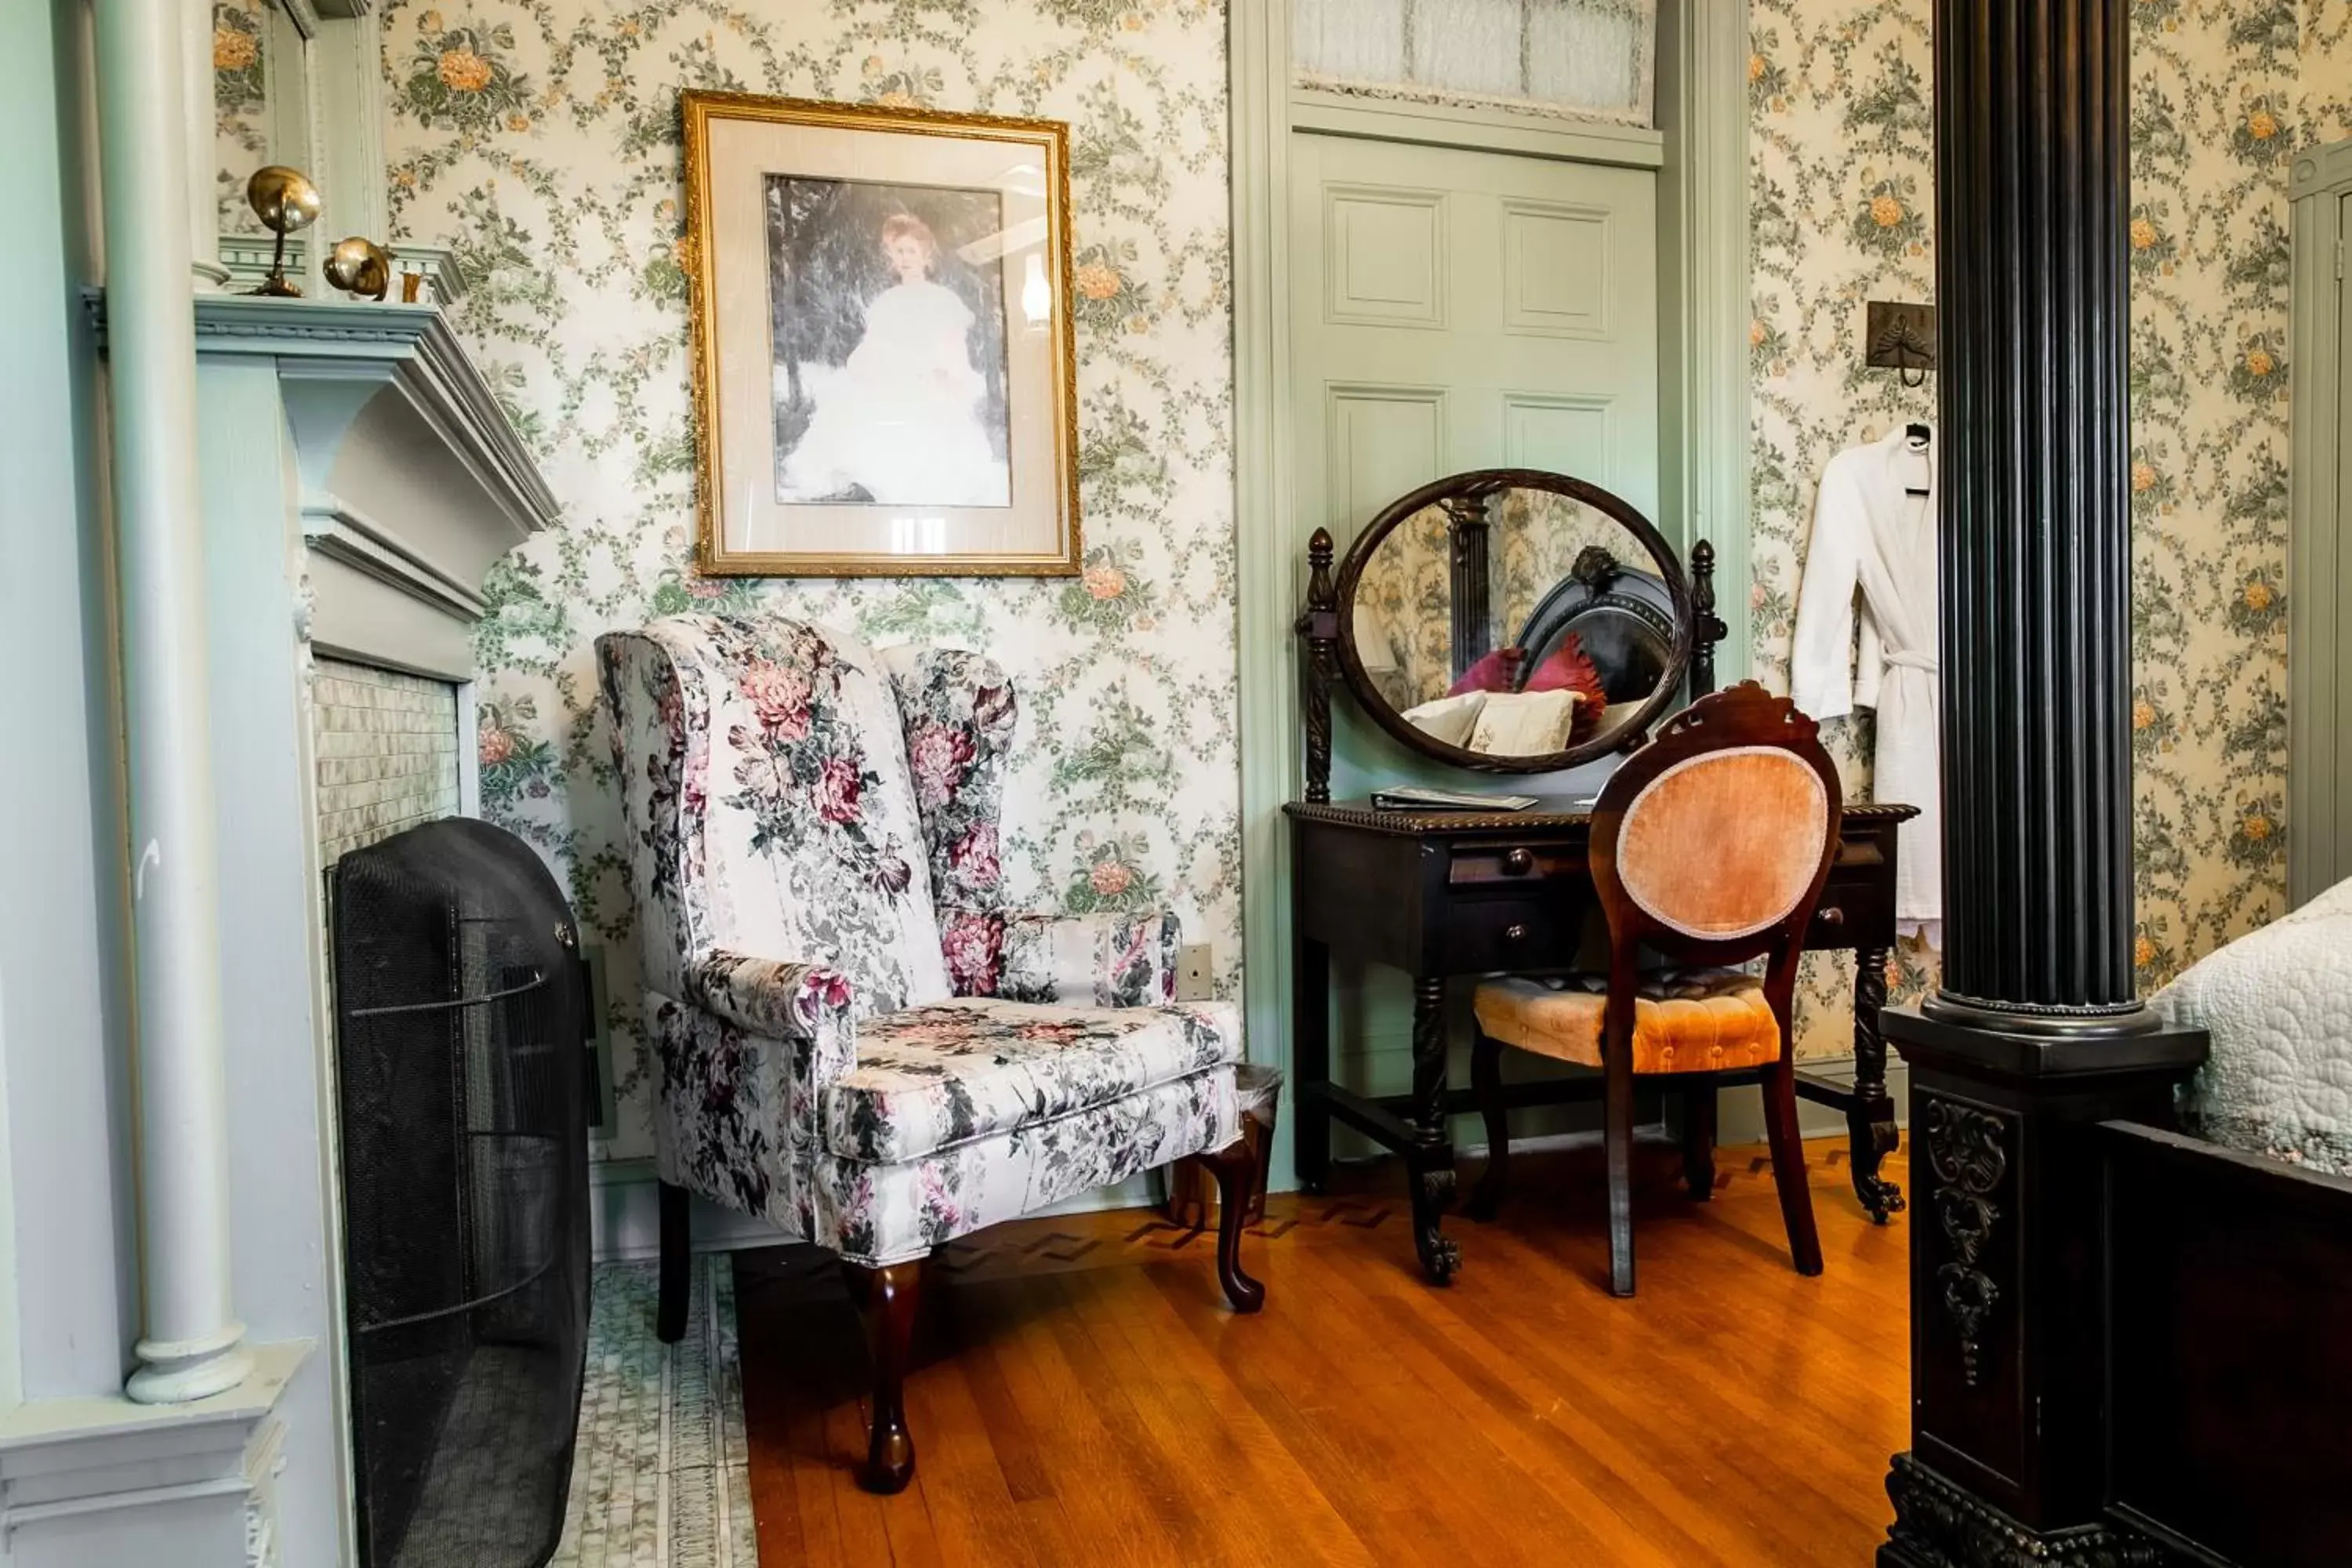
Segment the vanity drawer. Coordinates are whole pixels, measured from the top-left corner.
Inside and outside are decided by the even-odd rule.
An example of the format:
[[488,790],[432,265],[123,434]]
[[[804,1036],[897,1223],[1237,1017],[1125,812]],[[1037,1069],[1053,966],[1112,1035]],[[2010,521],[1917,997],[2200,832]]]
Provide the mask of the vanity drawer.
[[1447,879],[1453,886],[1499,887],[1516,883],[1533,883],[1561,876],[1585,877],[1588,858],[1583,846],[1543,845],[1476,844],[1458,846],[1452,850]]
[[1556,966],[1568,962],[1559,910],[1553,902],[1536,899],[1480,899],[1453,900],[1443,939],[1445,967],[1451,973]]

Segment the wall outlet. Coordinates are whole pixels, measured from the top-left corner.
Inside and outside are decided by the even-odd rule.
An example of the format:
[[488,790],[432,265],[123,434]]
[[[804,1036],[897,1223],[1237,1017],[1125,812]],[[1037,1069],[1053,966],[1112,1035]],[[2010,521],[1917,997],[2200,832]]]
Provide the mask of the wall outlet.
[[1182,946],[1178,954],[1176,983],[1176,1000],[1182,1002],[1208,1001],[1213,998],[1213,951],[1211,943]]

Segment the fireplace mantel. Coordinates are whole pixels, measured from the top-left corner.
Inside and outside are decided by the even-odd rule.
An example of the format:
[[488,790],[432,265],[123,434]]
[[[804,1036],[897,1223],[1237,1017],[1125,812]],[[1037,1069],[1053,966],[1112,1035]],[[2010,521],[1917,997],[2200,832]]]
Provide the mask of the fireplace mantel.
[[[460,682],[472,678],[471,629],[485,611],[478,589],[488,568],[517,543],[554,521],[558,506],[525,445],[437,307],[206,294],[194,300],[200,374],[265,367],[275,378],[292,494],[307,548],[308,637],[317,651]],[[239,452],[218,452],[208,437],[206,460],[247,458],[260,442],[277,437],[256,418]],[[102,333],[103,297],[92,296]]]
[[[268,1415],[240,1439],[225,1436],[202,1495],[222,1530],[243,1535],[247,1506],[280,1512],[304,1562],[331,1560],[314,1546],[350,1537],[343,1268],[335,1186],[334,1029],[323,954],[321,795],[359,755],[320,754],[319,654],[454,686],[450,740],[467,798],[474,628],[485,611],[480,585],[498,560],[554,520],[558,507],[523,440],[436,307],[209,294],[191,300],[194,384],[174,391],[179,353],[154,327],[182,279],[122,298],[122,341],[107,350],[109,408],[127,434],[118,475],[147,463],[147,485],[115,487],[127,568],[120,605],[127,658],[150,694],[182,674],[205,719],[174,752],[152,699],[126,725],[133,784],[194,790],[216,875],[168,931],[217,974],[221,1016],[212,1036],[179,1043],[218,1084],[212,1119],[164,1106],[148,1144],[224,1179],[216,1205],[150,1209],[208,1302],[213,1295],[247,1388],[222,1399],[261,1400]],[[9,1479],[26,1461],[0,1430],[0,1535],[24,1504]],[[124,1422],[170,1429],[197,1405],[124,1402]],[[175,1041],[165,1030],[142,1029],[142,1093],[150,1060]],[[83,1442],[70,1464],[109,1474],[110,1449]],[[145,846],[150,868],[190,837],[184,826]],[[141,1492],[135,1517],[159,1521],[166,1489]],[[105,345],[108,299],[93,291],[87,309]],[[386,705],[383,731],[405,732],[405,719]],[[177,1276],[153,1270],[167,1305]],[[191,1562],[223,1560],[194,1545]]]

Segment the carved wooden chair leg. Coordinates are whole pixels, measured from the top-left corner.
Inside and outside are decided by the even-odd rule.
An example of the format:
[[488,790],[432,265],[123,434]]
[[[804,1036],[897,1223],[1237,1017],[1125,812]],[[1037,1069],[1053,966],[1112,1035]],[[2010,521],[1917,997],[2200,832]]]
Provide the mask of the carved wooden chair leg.
[[840,1263],[841,1276],[854,1307],[862,1314],[871,1310],[875,1271],[844,1260]]
[[1262,1309],[1265,1294],[1265,1286],[1243,1271],[1240,1259],[1240,1243],[1255,1185],[1257,1159],[1246,1137],[1241,1137],[1222,1150],[1196,1156],[1215,1179],[1218,1191],[1219,1220],[1216,1262],[1219,1283],[1236,1313],[1253,1313]]
[[903,1397],[904,1380],[911,1361],[913,1337],[925,1259],[919,1258],[873,1269],[845,1266],[867,1276],[866,1286],[874,1373],[867,1458],[857,1474],[860,1486],[869,1491],[887,1495],[904,1490],[915,1470],[915,1450],[906,1419]]
[[658,1184],[659,1258],[656,1321],[657,1338],[664,1343],[675,1343],[683,1337],[688,1310],[691,1279],[690,1191],[663,1181]]
[[1714,1154],[1717,1127],[1717,1085],[1713,1075],[1696,1075],[1684,1079],[1683,1100],[1685,1117],[1683,1138],[1684,1173],[1689,1195],[1699,1202],[1711,1198],[1715,1178]]
[[1822,1273],[1823,1262],[1807,1178],[1796,1104],[1792,1065],[1785,1059],[1767,1066],[1762,1073],[1762,1097],[1775,1180],[1797,1272],[1811,1277]]
[[1610,1290],[1616,1297],[1632,1297],[1636,1292],[1632,1205],[1632,1138],[1634,1111],[1630,1039],[1611,1041],[1605,1056],[1605,1116],[1604,1137],[1607,1168],[1610,1241]]
[[1475,1220],[1488,1221],[1496,1216],[1507,1188],[1509,1158],[1507,1110],[1504,1099],[1500,1067],[1503,1044],[1480,1030],[1475,1036],[1472,1058],[1473,1091],[1485,1122],[1488,1152],[1486,1168],[1472,1195],[1469,1211]]

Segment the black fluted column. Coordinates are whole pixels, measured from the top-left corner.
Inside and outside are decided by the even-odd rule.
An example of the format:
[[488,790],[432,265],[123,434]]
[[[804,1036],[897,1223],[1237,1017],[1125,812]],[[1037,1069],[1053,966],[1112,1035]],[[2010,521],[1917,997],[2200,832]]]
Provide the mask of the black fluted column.
[[2202,1035],[2165,1029],[2135,995],[2131,825],[2126,63],[2128,0],[1936,0],[1937,237],[1941,445],[1940,649],[1946,939],[1942,989],[1916,1008],[1887,1008],[1883,1032],[1910,1064],[1913,1441],[1886,1482],[1896,1513],[1881,1568],[1959,1568],[2033,1561],[2142,1561],[2129,1526],[2106,1516],[2101,1120],[2169,1122],[2172,1089],[2204,1056]]
[[2130,812],[2128,508],[2126,0],[1938,0],[1936,44],[1937,284],[1940,327],[1943,729],[1947,890],[1943,994],[1931,1012],[1974,1005],[2025,1018],[2123,1025],[2135,1016]]

